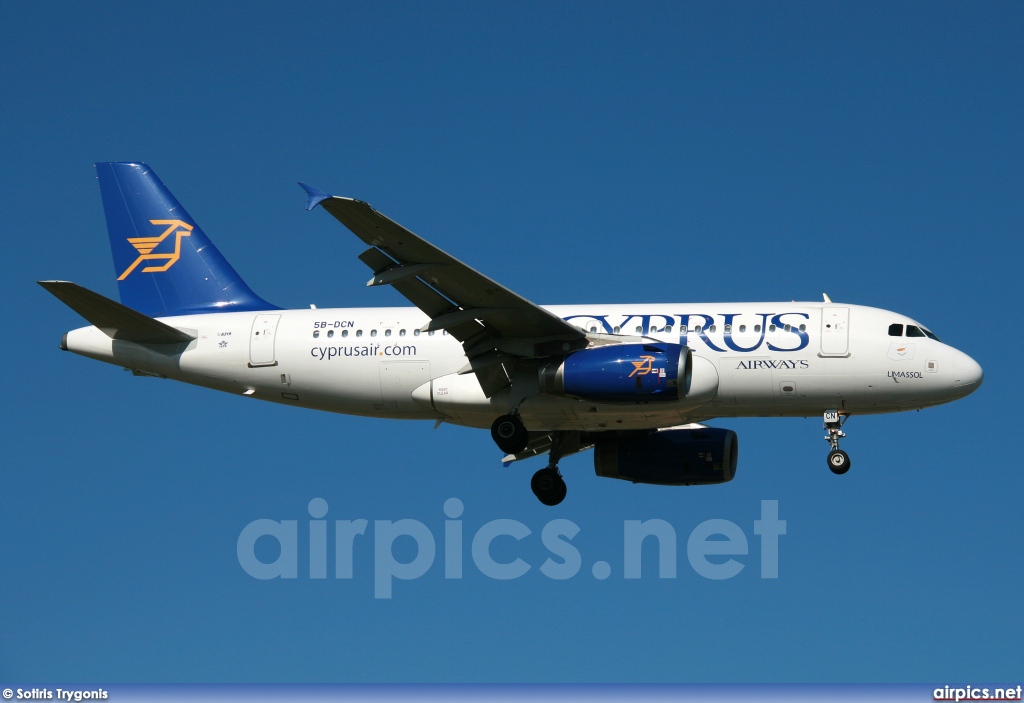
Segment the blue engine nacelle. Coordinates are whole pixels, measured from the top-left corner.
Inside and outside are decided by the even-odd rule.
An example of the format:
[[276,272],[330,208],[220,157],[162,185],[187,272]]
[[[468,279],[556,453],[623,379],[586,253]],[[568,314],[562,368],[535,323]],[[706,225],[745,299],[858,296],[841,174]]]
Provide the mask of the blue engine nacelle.
[[596,402],[674,401],[685,397],[689,389],[692,372],[692,357],[690,349],[677,343],[652,344],[622,344],[588,348],[548,362],[540,368],[540,388],[543,393],[573,397]]
[[734,479],[738,455],[738,440],[735,431],[718,428],[701,428],[658,431],[647,435],[629,435],[600,439],[595,443],[594,454],[595,471],[599,476],[627,480],[637,483],[664,485],[702,485],[723,483]]

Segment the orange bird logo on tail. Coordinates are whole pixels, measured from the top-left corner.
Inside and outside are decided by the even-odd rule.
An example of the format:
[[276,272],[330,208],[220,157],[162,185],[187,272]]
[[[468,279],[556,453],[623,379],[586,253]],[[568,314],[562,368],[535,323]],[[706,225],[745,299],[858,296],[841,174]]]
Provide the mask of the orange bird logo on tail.
[[[159,236],[130,238],[126,239],[140,254],[131,265],[118,277],[118,281],[124,280],[144,261],[165,260],[164,264],[156,266],[145,266],[141,272],[161,272],[166,271],[180,259],[181,239],[191,235],[193,226],[179,220],[150,220],[151,224],[167,227]],[[173,232],[175,236],[173,252],[152,253]]]

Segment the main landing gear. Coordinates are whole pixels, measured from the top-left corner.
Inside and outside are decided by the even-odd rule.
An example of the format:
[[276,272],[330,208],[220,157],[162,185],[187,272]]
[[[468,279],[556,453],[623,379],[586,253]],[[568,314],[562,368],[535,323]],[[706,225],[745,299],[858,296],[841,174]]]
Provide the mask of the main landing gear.
[[567,487],[556,466],[549,466],[536,472],[531,481],[531,489],[540,502],[547,506],[555,506],[563,501],[567,493]]
[[558,460],[564,455],[568,443],[574,438],[578,444],[578,437],[573,437],[571,432],[557,431],[552,434],[552,444],[549,454],[549,461],[547,467],[536,472],[531,481],[531,488],[537,498],[546,506],[554,506],[560,504],[567,495],[567,487],[557,467]]
[[513,412],[497,418],[492,425],[491,432],[492,438],[499,448],[507,454],[517,454],[525,449],[529,440],[528,432],[517,413]]
[[827,457],[827,462],[831,471],[838,475],[845,474],[850,468],[851,462],[847,453],[839,448],[839,440],[847,435],[841,429],[850,415],[842,415],[836,410],[829,410],[824,413],[824,428],[828,433],[825,438],[832,448]]
[[[579,432],[554,431],[551,436],[551,444],[548,465],[535,473],[531,481],[531,489],[542,504],[553,507],[563,501],[567,493],[567,487],[557,467],[558,460],[567,453],[578,451],[579,441]],[[496,419],[492,425],[491,432],[492,438],[499,448],[507,454],[517,454],[525,450],[529,442],[529,434],[517,412],[513,411]]]

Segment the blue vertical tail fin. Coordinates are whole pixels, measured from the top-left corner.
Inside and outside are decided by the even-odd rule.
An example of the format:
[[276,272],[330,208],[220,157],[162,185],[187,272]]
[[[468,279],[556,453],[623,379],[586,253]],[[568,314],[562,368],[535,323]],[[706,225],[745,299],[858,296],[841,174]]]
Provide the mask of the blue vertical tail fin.
[[257,296],[240,277],[151,169],[144,163],[103,162],[96,165],[121,302],[127,306],[152,317],[214,312],[266,310],[279,309]]

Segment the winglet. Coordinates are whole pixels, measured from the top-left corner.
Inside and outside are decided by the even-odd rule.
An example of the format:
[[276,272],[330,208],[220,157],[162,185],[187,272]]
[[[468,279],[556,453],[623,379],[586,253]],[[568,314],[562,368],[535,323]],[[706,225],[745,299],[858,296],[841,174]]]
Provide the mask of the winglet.
[[298,183],[308,194],[308,199],[306,207],[306,211],[310,211],[323,201],[332,197],[331,195],[307,184],[300,182]]
[[826,303],[831,304],[832,302],[831,298],[826,294],[828,293],[823,293],[823,302]]

